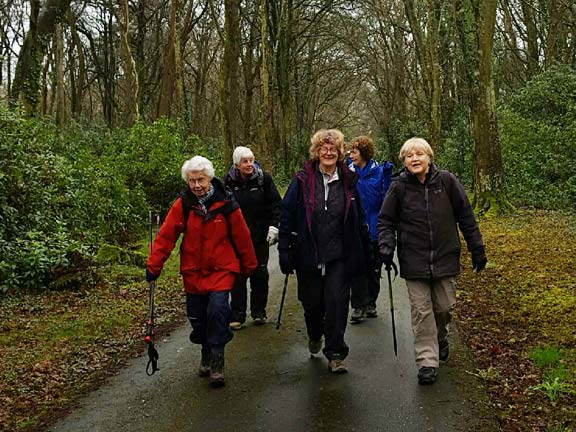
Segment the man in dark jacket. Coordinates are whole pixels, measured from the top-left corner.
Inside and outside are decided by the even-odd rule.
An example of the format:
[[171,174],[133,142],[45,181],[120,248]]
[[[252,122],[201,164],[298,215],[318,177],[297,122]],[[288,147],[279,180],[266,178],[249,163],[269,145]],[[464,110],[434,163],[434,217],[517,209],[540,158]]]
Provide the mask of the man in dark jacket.
[[[250,278],[250,304],[251,314],[255,324],[260,325],[266,323],[267,317],[266,309],[269,289],[269,275],[267,267],[269,258],[269,247],[278,241],[278,227],[280,216],[281,198],[270,174],[262,170],[258,163],[254,159],[253,153],[248,147],[238,146],[233,153],[233,165],[223,180],[227,189],[232,192],[240,207],[247,224],[250,230],[252,241],[258,261],[258,267]],[[246,321],[247,297],[247,278],[239,275],[231,294],[232,319],[229,327],[235,330],[241,329]]]
[[370,242],[360,199],[356,186],[357,176],[344,165],[344,137],[340,131],[332,129],[315,132],[311,140],[310,159],[292,181],[283,200],[278,246],[281,271],[287,275],[296,270],[298,282],[298,297],[303,306],[308,338],[308,347],[311,354],[317,354],[322,348],[322,337],[325,341],[323,352],[328,360],[329,371],[336,374],[346,373],[347,369],[343,362],[349,352],[344,336],[347,322],[351,278],[360,276],[365,273],[370,254]]
[[411,306],[412,326],[415,337],[415,348],[416,362],[419,368],[418,378],[421,385],[435,383],[439,361],[446,361],[449,354],[448,329],[456,299],[455,278],[460,272],[460,256],[461,250],[458,227],[462,233],[472,255],[473,267],[478,272],[485,268],[487,261],[482,237],[465,190],[453,174],[440,170],[432,163],[434,154],[429,144],[422,138],[412,138],[402,145],[399,156],[406,168],[394,179],[379,214],[377,226],[379,246],[382,259],[388,270],[391,266],[397,241],[401,276],[406,280]]

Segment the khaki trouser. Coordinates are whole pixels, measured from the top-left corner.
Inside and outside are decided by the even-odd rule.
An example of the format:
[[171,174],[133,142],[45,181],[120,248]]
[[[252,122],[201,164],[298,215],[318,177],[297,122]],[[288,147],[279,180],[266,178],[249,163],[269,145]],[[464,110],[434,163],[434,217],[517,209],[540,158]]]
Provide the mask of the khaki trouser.
[[413,280],[406,280],[410,300],[412,329],[415,337],[414,344],[416,362],[419,368],[424,367],[439,367],[439,341],[445,341],[448,335],[448,326],[451,321],[456,300],[455,285],[455,276],[440,279],[428,280],[423,279]]

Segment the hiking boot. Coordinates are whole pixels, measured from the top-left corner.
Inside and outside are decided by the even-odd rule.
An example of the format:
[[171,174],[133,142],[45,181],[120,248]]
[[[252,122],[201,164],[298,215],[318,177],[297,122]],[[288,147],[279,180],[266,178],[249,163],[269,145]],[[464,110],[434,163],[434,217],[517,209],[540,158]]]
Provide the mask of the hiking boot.
[[358,323],[362,322],[365,315],[365,310],[364,306],[359,308],[354,308],[351,317],[351,323]]
[[213,387],[221,387],[225,385],[224,368],[224,353],[211,353],[210,366],[210,385]]
[[376,306],[367,306],[366,311],[366,317],[371,318],[376,318],[378,315],[376,308]]
[[436,368],[432,367],[423,367],[419,369],[418,376],[418,381],[420,385],[433,384],[436,380]]
[[308,343],[308,347],[310,354],[315,355],[313,354],[318,354],[322,348],[322,338],[321,338],[317,340],[309,339]]
[[439,359],[441,362],[445,362],[448,360],[450,351],[449,348],[449,342],[447,340],[439,342]]
[[198,376],[201,377],[206,377],[210,376],[210,367],[211,353],[210,348],[206,346],[207,347],[203,346],[201,350],[201,358],[200,365],[198,371]]
[[239,330],[243,328],[245,323],[237,321],[234,321],[230,323],[229,327],[233,330]]
[[342,360],[338,359],[334,359],[329,361],[328,366],[329,371],[334,374],[344,374],[348,372],[348,371]]
[[255,317],[254,320],[254,324],[258,326],[266,324],[267,320],[267,317],[263,316],[265,317]]

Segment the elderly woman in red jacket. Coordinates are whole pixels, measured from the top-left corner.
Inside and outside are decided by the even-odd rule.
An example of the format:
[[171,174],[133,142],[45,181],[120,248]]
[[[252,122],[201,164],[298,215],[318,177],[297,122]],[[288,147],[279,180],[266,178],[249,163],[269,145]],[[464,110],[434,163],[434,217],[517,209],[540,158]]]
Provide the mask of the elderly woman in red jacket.
[[196,156],[182,164],[182,177],[188,185],[172,206],[155,240],[152,252],[147,262],[146,277],[148,281],[155,280],[160,274],[164,264],[182,233],[180,272],[182,275],[186,294],[187,314],[193,330],[190,336],[191,343],[202,344],[199,376],[210,377],[211,386],[224,386],[224,346],[234,337],[229,327],[231,315],[229,303],[229,294],[237,276],[250,274],[258,267],[248,228],[236,201],[226,193],[223,183],[215,177],[212,162],[201,156]]

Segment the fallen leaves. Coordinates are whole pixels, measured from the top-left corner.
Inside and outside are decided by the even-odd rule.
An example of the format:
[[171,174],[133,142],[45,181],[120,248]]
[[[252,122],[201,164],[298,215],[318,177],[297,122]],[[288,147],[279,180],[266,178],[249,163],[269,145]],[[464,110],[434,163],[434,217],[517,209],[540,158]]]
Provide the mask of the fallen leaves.
[[[540,431],[558,424],[576,427],[576,415],[569,408],[576,405],[575,396],[564,396],[553,406],[544,394],[528,390],[541,382],[542,372],[528,357],[534,346],[556,346],[562,349],[567,359],[576,359],[576,277],[573,238],[576,231],[571,214],[539,212],[524,212],[513,217],[481,221],[481,229],[487,248],[488,259],[494,264],[478,275],[465,270],[459,280],[460,286],[458,320],[468,346],[474,351],[478,367],[478,374],[485,382],[499,416],[504,431]],[[568,361],[570,369],[568,375],[574,384],[576,377],[576,366],[574,361]],[[469,256],[465,256],[463,268],[469,268]]]
[[[127,359],[145,349],[143,338],[144,325],[148,311],[148,288],[143,280],[139,282],[132,281],[120,287],[112,283],[104,283],[92,290],[46,292],[34,294],[19,293],[0,298],[0,356],[3,360],[0,366],[0,400],[2,407],[0,411],[0,430],[26,432],[39,430],[66,409],[78,396],[91,389],[104,377],[113,372]],[[166,329],[174,322],[181,322],[185,312],[180,279],[175,273],[170,277],[165,276],[156,297],[159,324],[163,323]]]

